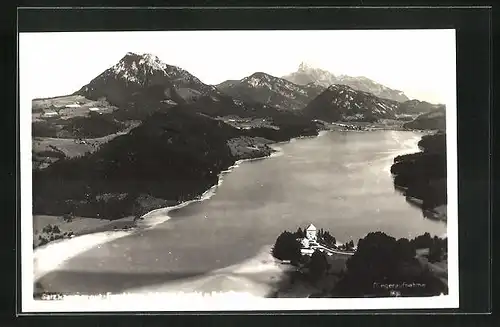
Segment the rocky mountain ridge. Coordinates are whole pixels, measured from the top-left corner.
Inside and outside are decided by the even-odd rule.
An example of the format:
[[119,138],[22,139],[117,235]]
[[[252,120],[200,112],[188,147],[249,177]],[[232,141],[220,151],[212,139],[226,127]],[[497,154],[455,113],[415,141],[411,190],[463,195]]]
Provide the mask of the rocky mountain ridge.
[[345,75],[336,75],[328,71],[318,68],[311,67],[305,63],[301,63],[298,68],[297,71],[281,77],[297,84],[302,85],[313,83],[327,87],[333,84],[340,84],[349,86],[354,89],[360,91],[368,92],[382,98],[402,102],[410,100],[401,90],[395,90],[383,85],[363,76],[354,77]]
[[257,72],[238,81],[227,81],[217,85],[218,89],[231,96],[247,102],[259,102],[284,110],[299,110],[304,108],[308,102],[320,94],[325,88],[319,85],[312,83],[304,85],[298,85],[281,78],[277,77],[261,72]]
[[203,83],[196,77],[184,69],[164,63],[158,57],[151,54],[137,54],[129,52],[116,64],[103,72],[74,94],[81,95],[93,100],[103,98],[115,105],[125,105],[144,95],[155,100],[166,101],[170,101],[173,105],[177,104],[194,102],[199,97],[204,95],[215,96],[219,96],[220,92],[214,87]]
[[370,93],[356,90],[348,86],[335,84],[329,87],[321,94],[312,101],[303,109],[303,114],[314,119],[324,120],[329,122],[338,121],[363,121],[372,122],[382,118],[388,119],[392,119],[396,116],[399,104],[397,101],[382,99]]

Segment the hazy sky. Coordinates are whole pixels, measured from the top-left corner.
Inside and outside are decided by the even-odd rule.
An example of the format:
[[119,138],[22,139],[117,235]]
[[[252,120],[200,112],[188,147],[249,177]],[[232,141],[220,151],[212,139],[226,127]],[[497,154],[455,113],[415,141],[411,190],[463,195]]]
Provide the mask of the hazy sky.
[[305,62],[311,66],[327,70],[337,75],[365,76],[392,88],[403,90],[409,98],[444,103],[455,93],[455,30],[363,30],[359,31],[180,31],[158,32],[102,32],[72,33],[22,33],[19,40],[20,80],[21,89],[28,83],[33,97],[47,97],[68,94],[77,90],[118,61],[128,52],[156,54],[165,63],[178,66],[185,69],[207,84],[216,84],[228,79],[240,79],[257,71],[261,71],[280,77],[296,70],[301,62]]

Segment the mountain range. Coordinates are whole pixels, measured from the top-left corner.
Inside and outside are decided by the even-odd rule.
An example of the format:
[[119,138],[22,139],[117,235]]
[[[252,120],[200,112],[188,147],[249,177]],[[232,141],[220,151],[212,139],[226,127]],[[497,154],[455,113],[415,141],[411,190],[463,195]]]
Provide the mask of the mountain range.
[[329,87],[317,97],[310,102],[303,110],[305,115],[314,119],[319,119],[327,121],[347,121],[352,120],[373,122],[381,118],[385,118],[394,119],[398,111],[398,102],[377,97],[370,93],[361,91],[357,91],[350,87],[345,85],[334,84]]
[[[204,96],[219,98],[222,94],[213,86],[204,84],[196,77],[184,69],[166,64],[157,57],[151,54],[137,54],[129,52],[116,64],[103,72],[75,93],[91,100],[103,99],[125,111],[131,116],[136,115],[139,119],[152,112],[147,108],[151,103],[155,107],[158,102],[170,106],[192,103]],[[135,108],[139,103],[142,108]]]
[[340,84],[349,86],[355,90],[371,93],[378,97],[395,101],[402,102],[408,101],[409,99],[404,93],[403,91],[392,89],[363,76],[355,77],[344,75],[335,75],[328,71],[317,68],[314,68],[302,62],[298,67],[297,71],[282,77],[283,78],[291,82],[301,85],[306,85],[310,83],[314,83],[326,87],[328,87],[333,84]]
[[[438,104],[433,104],[415,99],[409,100],[401,91],[393,90],[372,81],[367,84],[360,84],[352,81],[366,81],[366,78],[354,78],[343,76],[337,77],[326,71],[309,67],[302,63],[298,70],[299,74],[294,74],[281,78],[261,72],[255,73],[240,80],[229,80],[221,83],[216,86],[221,92],[239,100],[250,103],[263,103],[279,110],[286,110],[304,113],[311,119],[372,121],[381,118],[395,118],[402,115],[414,115],[431,112],[445,106]],[[299,80],[295,84],[290,80]],[[312,109],[318,105],[322,108]],[[388,95],[383,97],[376,94]]]
[[[33,115],[39,115],[34,123],[34,135],[47,126],[56,130],[65,130],[65,138],[100,137],[100,132],[89,129],[99,125],[97,121],[107,121],[125,125],[137,119],[142,123],[123,135],[107,129],[116,134],[90,153],[55,161],[43,169],[34,169],[33,174],[33,209],[35,214],[61,215],[69,213],[81,216],[94,217],[101,214],[113,219],[132,214],[140,214],[152,209],[151,204],[138,201],[144,198],[151,198],[158,207],[195,198],[216,182],[220,172],[229,168],[238,160],[269,155],[272,151],[267,144],[306,135],[318,135],[316,123],[294,112],[280,110],[258,102],[247,103],[224,94],[215,87],[204,84],[188,72],[176,67],[164,64],[151,55],[139,55],[128,53],[119,63],[108,69],[72,95],[58,98],[34,100]],[[45,117],[40,114],[47,110],[66,117]],[[61,143],[57,137],[49,147],[54,148]],[[59,157],[64,155],[64,151],[51,151]],[[80,122],[77,129],[71,128],[75,120]],[[70,141],[69,148],[81,146]],[[89,128],[84,134],[82,129]]]
[[231,96],[249,102],[261,102],[278,108],[284,110],[299,110],[304,108],[310,100],[314,98],[324,91],[325,87],[312,83],[301,85],[295,84],[284,79],[280,78],[262,72],[258,72],[237,81],[227,81],[217,85],[218,89]]
[[[347,85],[329,85],[325,87],[316,82],[301,85],[260,72],[236,81],[228,81],[215,86],[205,84],[184,69],[166,64],[151,54],[127,53],[118,63],[106,70],[70,96],[33,100],[33,137],[51,136],[43,140],[50,151],[34,152],[34,156],[56,155],[45,169],[33,169],[33,213],[59,215],[68,213],[92,217],[99,214],[112,218],[117,218],[132,214],[140,214],[152,209],[151,203],[145,204],[137,199],[152,198],[156,206],[177,203],[200,196],[209,186],[216,183],[218,174],[232,165],[238,160],[266,156],[272,153],[269,143],[285,141],[295,137],[317,135],[319,127],[315,120],[335,121],[340,120],[372,121],[382,118],[397,118],[402,104],[394,100],[383,99],[371,93],[357,90]],[[75,141],[81,137],[94,139],[99,145],[90,152],[71,156],[57,147],[66,144],[66,151],[85,146]]]
[[[194,104],[201,100],[238,107],[231,111],[226,106],[225,114],[247,115],[251,111],[253,116],[257,107],[262,107],[260,116],[265,116],[267,111],[273,116],[275,109],[279,111],[294,111],[301,114],[306,113],[309,118],[357,120],[383,118],[393,118],[399,114],[418,114],[432,111],[440,106],[417,100],[408,100],[402,92],[390,89],[372,81],[364,85],[365,78],[338,77],[326,71],[301,64],[297,72],[290,75],[286,78],[298,81],[296,83],[261,72],[255,73],[240,80],[229,80],[215,86],[205,84],[196,77],[184,69],[164,63],[156,56],[149,54],[138,54],[129,52],[117,63],[93,79],[74,94],[93,101],[104,101],[119,109],[114,111],[112,117],[118,121],[141,120],[160,109],[164,109],[178,105],[187,105]],[[319,104],[326,106],[320,112],[312,107]],[[391,93],[395,99],[392,100],[379,95]],[[327,103],[323,102],[328,97],[333,98]],[[249,111],[243,107],[250,107],[254,108]],[[93,120],[103,120],[103,116]],[[107,122],[100,125],[111,125]]]
[[204,84],[199,79],[183,69],[178,67],[169,65],[161,61],[158,57],[151,54],[145,54],[141,55],[129,52],[116,64],[103,72],[86,85],[81,88],[77,93],[91,99],[96,99],[104,96],[111,102],[117,103],[132,99],[136,96],[146,91],[152,91],[150,95],[158,97],[157,100],[170,100],[183,103],[195,101],[200,95],[216,95],[219,93],[215,87]]

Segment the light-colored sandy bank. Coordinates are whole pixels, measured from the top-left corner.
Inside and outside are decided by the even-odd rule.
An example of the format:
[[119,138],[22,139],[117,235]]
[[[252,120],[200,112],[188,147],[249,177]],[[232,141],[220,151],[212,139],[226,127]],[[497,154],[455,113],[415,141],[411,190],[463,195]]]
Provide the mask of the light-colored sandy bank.
[[94,247],[99,245],[131,234],[131,231],[113,231],[109,232],[102,232],[83,235],[72,238],[55,241],[39,247],[34,250],[33,257],[33,261],[34,279],[35,281],[49,272],[56,269],[69,259]]
[[[66,238],[53,241],[38,247],[33,250],[33,259],[34,281],[46,274],[58,268],[66,261],[82,253],[100,245],[134,233],[142,229],[151,228],[167,220],[168,216],[162,214],[157,210],[171,210],[176,207],[165,208],[154,210],[143,217],[142,220],[133,221],[133,217],[128,217],[112,221],[103,220],[95,218],[76,218],[71,222],[62,222],[62,218],[49,216],[37,216],[36,219],[40,225],[40,222],[56,225],[63,231],[69,230],[74,232],[76,236],[72,238]],[[127,230],[119,230],[125,226],[134,226]],[[113,230],[116,226],[117,230]]]

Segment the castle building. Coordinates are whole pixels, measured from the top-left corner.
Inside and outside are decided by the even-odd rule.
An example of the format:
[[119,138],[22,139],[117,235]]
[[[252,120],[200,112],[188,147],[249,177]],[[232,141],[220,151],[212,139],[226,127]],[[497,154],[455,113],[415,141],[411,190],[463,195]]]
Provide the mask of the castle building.
[[316,227],[312,224],[311,224],[307,227],[306,232],[306,238],[310,241],[317,241],[317,231]]
[[312,255],[314,252],[316,247],[318,246],[317,241],[317,228],[312,224],[310,224],[305,231],[305,237],[297,240],[301,242],[302,249],[301,247],[301,253],[304,255]]

